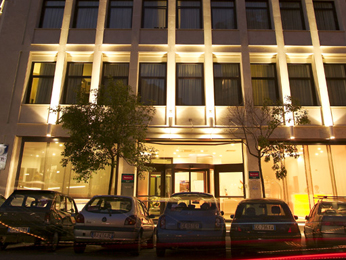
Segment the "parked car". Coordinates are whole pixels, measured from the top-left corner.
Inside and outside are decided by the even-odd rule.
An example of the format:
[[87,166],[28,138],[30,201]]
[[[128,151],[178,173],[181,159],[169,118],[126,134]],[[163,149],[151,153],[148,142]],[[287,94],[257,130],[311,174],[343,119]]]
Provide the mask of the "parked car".
[[89,244],[108,246],[114,244],[123,244],[129,247],[130,252],[134,255],[139,255],[143,243],[146,242],[149,248],[153,248],[154,244],[154,232],[155,226],[153,221],[154,215],[149,215],[147,208],[144,203],[135,197],[112,195],[104,195],[102,196],[95,196],[88,202],[77,216],[74,231],[75,236],[74,249],[75,253],[83,253]]
[[292,215],[291,211],[288,206],[284,201],[276,199],[245,199],[240,202],[236,208],[235,215],[231,215],[232,220],[230,229],[231,249],[232,256],[236,256],[246,251],[251,251],[251,249],[278,249],[287,247],[291,248],[295,245],[300,247],[301,243],[301,234],[296,220],[298,217]]
[[0,194],[0,207],[6,199],[3,195]]
[[306,237],[306,243],[308,247],[314,247],[332,245],[344,245],[346,240],[346,197],[323,196],[319,199],[310,212],[310,214],[306,217],[306,221],[304,229],[305,239]]
[[167,204],[163,214],[159,217],[157,227],[156,238],[157,236],[156,249],[157,256],[162,257],[165,255],[165,250],[171,248],[176,247],[187,248],[185,247],[209,248],[216,249],[224,254],[226,249],[225,239],[226,233],[225,219],[223,217],[223,212],[220,213],[217,202],[213,195],[205,193],[195,192],[183,192],[179,193],[173,194]]
[[10,244],[14,244],[24,242],[31,242],[37,245],[42,243],[48,245],[51,250],[55,251],[58,245],[59,241],[73,241],[73,230],[75,223],[74,217],[77,212],[76,204],[72,198],[56,191],[40,190],[15,190],[0,208],[0,248],[4,249]]

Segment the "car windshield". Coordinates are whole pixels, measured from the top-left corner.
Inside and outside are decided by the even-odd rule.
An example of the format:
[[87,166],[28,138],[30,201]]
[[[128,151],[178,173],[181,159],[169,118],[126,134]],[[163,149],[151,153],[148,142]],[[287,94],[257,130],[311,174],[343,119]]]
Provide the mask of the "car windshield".
[[289,209],[285,204],[275,203],[244,203],[239,205],[237,210],[236,213],[236,217],[239,218],[250,217],[248,218],[254,217],[258,218],[259,217],[270,217],[270,218],[274,217],[291,218],[292,216]]
[[217,208],[215,199],[211,196],[205,196],[197,194],[183,194],[176,196],[172,196],[170,200],[167,205],[167,210],[173,211],[190,210],[216,210]]
[[51,203],[55,195],[51,194],[41,194],[37,193],[35,194],[14,194],[10,196],[6,202],[6,206],[12,207],[41,208],[48,208]]
[[118,197],[95,197],[85,206],[85,210],[89,212],[102,213],[124,213],[129,212],[132,208],[132,201],[130,198]]
[[336,202],[322,202],[319,208],[319,214],[327,215],[332,214],[337,214],[346,215],[346,203]]

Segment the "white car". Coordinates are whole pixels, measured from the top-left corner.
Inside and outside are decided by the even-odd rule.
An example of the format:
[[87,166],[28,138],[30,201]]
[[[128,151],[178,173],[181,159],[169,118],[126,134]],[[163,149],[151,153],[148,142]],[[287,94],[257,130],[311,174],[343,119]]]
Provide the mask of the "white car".
[[199,192],[184,192],[173,194],[167,204],[164,213],[159,217],[156,235],[157,236],[156,249],[157,256],[164,257],[166,249],[179,247],[184,248],[189,247],[215,249],[219,251],[220,253],[225,254],[226,248],[225,240],[226,230],[225,220],[223,217],[223,212],[220,212],[216,200],[213,195]]
[[154,216],[148,214],[148,211],[144,203],[134,197],[111,195],[103,195],[101,196],[95,196],[86,204],[82,210],[76,217],[76,224],[74,230],[75,239],[74,244],[74,249],[75,253],[83,253],[89,244],[106,246],[116,244],[124,244],[129,247],[131,255],[139,255],[142,243],[146,242],[148,248],[153,248],[154,229],[155,227],[152,219]]

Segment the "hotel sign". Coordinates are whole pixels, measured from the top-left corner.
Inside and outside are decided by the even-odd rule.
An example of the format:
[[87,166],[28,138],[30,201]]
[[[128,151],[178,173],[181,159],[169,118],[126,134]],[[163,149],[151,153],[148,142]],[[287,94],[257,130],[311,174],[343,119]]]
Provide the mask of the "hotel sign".
[[4,170],[6,165],[7,157],[8,149],[8,145],[0,144],[0,170]]
[[259,179],[259,171],[249,171],[249,179]]

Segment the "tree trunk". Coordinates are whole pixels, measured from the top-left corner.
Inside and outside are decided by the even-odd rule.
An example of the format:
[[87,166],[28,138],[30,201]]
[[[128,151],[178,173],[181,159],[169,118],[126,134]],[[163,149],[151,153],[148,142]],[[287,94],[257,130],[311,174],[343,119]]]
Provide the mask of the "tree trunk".
[[115,167],[116,165],[115,177],[114,181],[115,185],[114,191],[114,195],[117,195],[118,189],[117,190],[117,185],[119,170],[119,155],[118,153],[116,159],[116,163]]
[[113,181],[114,169],[114,158],[112,158],[111,163],[111,168],[110,177],[109,184],[108,195],[111,195],[112,185]]
[[258,160],[259,170],[261,183],[262,189],[262,194],[263,198],[266,198],[265,192],[265,188],[263,175],[262,171],[261,156],[258,156]]

